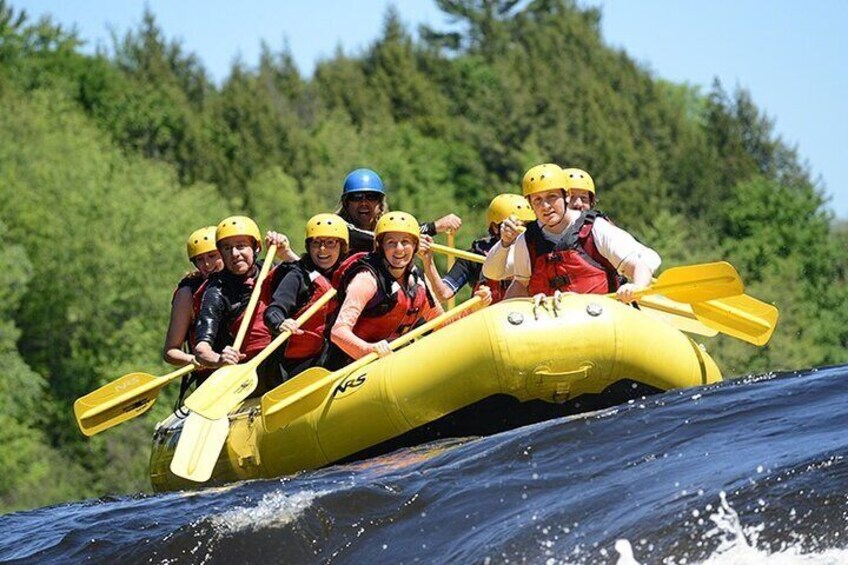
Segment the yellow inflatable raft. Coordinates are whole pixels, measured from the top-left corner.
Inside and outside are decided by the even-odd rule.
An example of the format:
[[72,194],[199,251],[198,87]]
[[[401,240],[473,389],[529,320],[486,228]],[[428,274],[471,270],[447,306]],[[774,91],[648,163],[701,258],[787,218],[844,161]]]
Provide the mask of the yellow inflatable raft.
[[[546,419],[609,406],[646,394],[721,381],[720,371],[701,346],[670,326],[612,299],[595,295],[568,295],[557,304],[549,301],[534,311],[532,300],[520,299],[499,303],[460,320],[387,357],[373,363],[336,383],[320,406],[271,433],[264,428],[258,399],[249,400],[230,415],[230,433],[209,484],[256,478],[269,478],[370,456],[440,437],[487,434]],[[168,470],[183,421],[173,415],[157,426],[150,463],[152,486],[158,491],[199,486],[175,476]]]

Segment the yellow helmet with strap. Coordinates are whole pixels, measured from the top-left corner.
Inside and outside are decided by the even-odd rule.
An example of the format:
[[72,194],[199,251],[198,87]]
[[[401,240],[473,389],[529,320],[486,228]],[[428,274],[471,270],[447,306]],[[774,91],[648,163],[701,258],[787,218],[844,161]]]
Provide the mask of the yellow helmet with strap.
[[255,240],[257,249],[261,249],[262,243],[262,239],[260,231],[257,225],[251,218],[244,216],[231,216],[221,221],[217,226],[215,236],[216,244],[226,238],[236,236],[247,236],[251,237]]
[[378,220],[375,230],[375,238],[379,238],[382,234],[390,232],[396,232],[405,233],[413,236],[416,240],[416,242],[420,240],[420,229],[419,224],[415,217],[408,213],[397,211],[393,211],[385,214]]
[[328,213],[322,213],[314,216],[307,222],[305,232],[307,240],[316,237],[331,237],[343,240],[345,244],[349,244],[349,230],[346,222],[339,215]]
[[585,190],[592,193],[594,195],[596,192],[594,182],[589,173],[583,170],[575,168],[568,168],[563,170],[566,177],[566,190],[574,189],[579,190]]
[[187,244],[187,254],[190,261],[200,255],[216,250],[216,226],[208,226],[196,230],[188,237]]
[[487,213],[487,225],[491,225],[492,223],[499,224],[512,214],[520,220],[524,222],[535,221],[536,217],[526,198],[516,194],[510,193],[506,193],[495,196],[490,203]]
[[535,166],[529,169],[525,174],[522,181],[522,190],[525,197],[538,193],[558,189],[565,190],[566,182],[566,178],[564,172],[557,164],[547,163]]

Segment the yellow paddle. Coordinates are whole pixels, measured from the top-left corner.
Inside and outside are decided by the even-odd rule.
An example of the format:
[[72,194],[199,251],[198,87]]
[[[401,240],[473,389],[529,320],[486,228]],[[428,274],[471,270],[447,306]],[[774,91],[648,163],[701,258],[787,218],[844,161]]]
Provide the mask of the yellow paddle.
[[[358,370],[379,358],[378,353],[370,353],[349,365],[334,372],[318,367],[310,368],[265,394],[261,399],[262,417],[266,430],[272,431],[284,426],[293,420],[307,413],[322,403],[338,381],[353,372]],[[388,345],[394,350],[418,338],[442,324],[449,319],[478,305],[483,300],[476,296],[447,311],[408,333],[396,339]]]
[[144,413],[154,405],[162,388],[170,382],[187,374],[196,368],[194,365],[188,365],[160,377],[141,372],[129,373],[77,399],[74,404],[74,414],[80,430],[87,436],[91,436]]
[[[185,402],[185,406],[192,411],[212,420],[224,417],[255,390],[258,383],[257,367],[291,336],[291,332],[285,331],[278,336],[259,354],[244,364],[223,366],[215,371]],[[296,320],[299,326],[308,320],[336,295],[336,289],[330,289],[324,294]]]
[[455,257],[477,263],[483,263],[485,259],[484,256],[474,253],[435,243],[431,243],[430,248],[435,252]]
[[[184,423],[170,466],[171,472],[178,476],[197,482],[204,482],[210,478],[229,431],[229,421],[227,415],[214,419],[206,418],[195,412],[190,412]],[[232,347],[236,350],[240,349],[248,329],[261,293],[261,287],[273,262],[276,252],[276,245],[271,245],[266,254],[264,262],[254,286],[251,296]]]
[[[446,255],[468,260],[472,262],[483,263],[486,257],[474,253],[458,249],[452,246],[441,245],[434,242],[430,244],[430,248],[435,252]],[[361,231],[372,236],[373,237],[375,233],[361,229]],[[449,241],[453,233],[449,232]]]
[[[654,294],[663,294],[671,299],[686,303],[692,303],[738,295],[744,293],[744,286],[738,274],[733,266],[726,262],[710,263],[676,267],[667,270],[661,274],[651,286],[637,293],[638,297]],[[436,252],[451,255],[477,263],[485,262],[485,256],[433,243],[429,246]]]
[[[455,249],[455,236],[453,230],[447,231],[446,239],[447,247],[450,249]],[[456,258],[452,255],[447,255],[446,266],[447,271],[451,270],[455,262]],[[456,307],[456,299],[455,294],[447,301],[447,306],[449,309]]]
[[[701,303],[695,308],[696,303],[684,304],[659,295],[643,295],[640,299],[640,304],[662,315],[679,330],[711,337],[720,331],[731,336],[756,345],[764,345],[770,338],[775,328],[779,313],[777,308],[748,295],[740,294],[711,300]],[[440,253],[453,255],[473,262],[482,264],[485,260],[484,256],[432,243],[433,250]]]
[[79,427],[84,435],[91,436],[148,411],[156,401],[160,390],[171,381],[189,373],[197,367],[190,364],[160,377],[146,373],[138,372],[126,374],[86,395],[79,398],[74,402],[74,414]]
[[692,304],[692,309],[696,316],[706,324],[726,334],[759,346],[766,345],[774,331],[779,315],[778,309],[774,306],[746,295],[742,295],[699,303]]
[[[690,304],[728,297],[741,295],[744,291],[744,286],[735,268],[728,262],[718,262],[675,267],[668,269],[659,275],[651,285],[634,293],[634,298],[638,300],[643,296],[651,294],[661,294],[673,300]],[[614,293],[607,296],[615,296]]]
[[[693,299],[689,290],[677,290],[677,303],[670,299],[675,298],[675,291],[668,292],[658,291],[666,295],[668,299],[643,293],[639,300],[641,304],[657,312],[669,315],[665,319],[680,330],[707,336],[714,336],[718,331],[755,345],[765,345],[772,336],[779,314],[778,309],[773,306],[737,290],[742,285],[736,270],[727,270],[729,263],[708,263],[707,265],[725,265],[725,267],[711,268],[717,273],[727,269],[726,292],[732,292],[721,298],[716,296],[708,297],[703,303]],[[486,260],[484,256],[434,243],[430,246],[435,252],[458,257],[477,263],[482,263]],[[680,298],[680,292],[684,293],[685,300]],[[690,304],[679,304],[684,301]]]
[[638,301],[641,307],[649,309],[646,313],[668,314],[667,320],[679,330],[711,337],[720,332],[755,345],[762,346],[768,342],[775,328],[779,313],[777,307],[745,294],[688,305],[673,301],[660,295],[644,297]]

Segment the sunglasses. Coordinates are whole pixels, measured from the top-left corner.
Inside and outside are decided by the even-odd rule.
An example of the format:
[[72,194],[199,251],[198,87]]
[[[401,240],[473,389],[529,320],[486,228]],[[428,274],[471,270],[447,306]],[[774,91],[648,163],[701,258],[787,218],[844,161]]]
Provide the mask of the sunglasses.
[[339,247],[342,240],[336,238],[320,239],[315,238],[311,238],[309,242],[309,247],[316,250],[320,250],[322,246],[323,247],[329,250],[333,250]]
[[380,201],[382,197],[381,193],[371,192],[357,192],[348,195],[345,197],[347,201],[354,202],[368,201],[373,202]]

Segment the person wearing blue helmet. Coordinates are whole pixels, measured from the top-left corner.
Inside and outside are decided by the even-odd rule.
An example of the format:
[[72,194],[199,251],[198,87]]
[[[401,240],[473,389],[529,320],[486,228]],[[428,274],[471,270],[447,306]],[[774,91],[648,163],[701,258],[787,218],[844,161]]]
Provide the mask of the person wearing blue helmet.
[[[373,232],[379,219],[388,209],[386,194],[382,180],[374,170],[366,168],[359,168],[350,172],[345,179],[337,213],[348,223],[350,238],[350,253],[369,252],[374,249],[374,239]],[[421,233],[426,235],[459,230],[462,224],[461,218],[454,214],[449,214],[437,220],[421,224]]]

